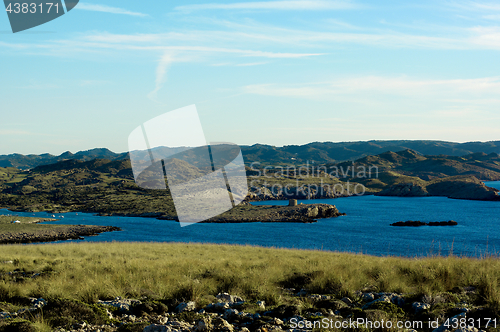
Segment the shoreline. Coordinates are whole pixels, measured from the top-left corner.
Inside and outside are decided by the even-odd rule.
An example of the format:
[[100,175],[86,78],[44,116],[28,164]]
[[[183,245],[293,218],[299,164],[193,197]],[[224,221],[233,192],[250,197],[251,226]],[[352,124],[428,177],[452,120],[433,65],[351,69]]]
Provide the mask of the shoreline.
[[51,242],[68,240],[83,239],[84,236],[94,236],[104,232],[121,231],[121,228],[113,226],[78,225],[62,225],[63,229],[48,230],[26,231],[21,233],[7,232],[0,235],[0,244],[25,244],[32,243]]

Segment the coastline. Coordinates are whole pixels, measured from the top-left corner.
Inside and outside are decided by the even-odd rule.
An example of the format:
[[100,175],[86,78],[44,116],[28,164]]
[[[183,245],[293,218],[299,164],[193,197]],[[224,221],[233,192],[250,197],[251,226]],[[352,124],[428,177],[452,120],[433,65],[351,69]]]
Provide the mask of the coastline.
[[[0,240],[0,244],[20,244],[27,243],[50,242],[68,240],[81,239],[85,236],[94,236],[104,232],[120,231],[120,227],[110,226],[84,225],[47,225],[41,224],[46,221],[55,221],[59,219],[51,218],[43,218],[21,217],[15,216],[1,216]],[[20,219],[17,224],[13,222]]]

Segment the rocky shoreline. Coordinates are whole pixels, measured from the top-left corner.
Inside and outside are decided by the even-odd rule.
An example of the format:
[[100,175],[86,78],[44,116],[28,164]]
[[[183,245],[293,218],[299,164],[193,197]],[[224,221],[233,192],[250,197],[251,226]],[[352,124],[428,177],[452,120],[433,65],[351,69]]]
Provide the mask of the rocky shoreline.
[[122,230],[118,227],[110,226],[77,225],[76,225],[74,226],[70,226],[60,229],[40,230],[28,232],[10,233],[12,232],[0,234],[0,244],[15,244],[24,243],[47,242],[75,239],[83,239],[84,236],[94,236],[104,232],[118,231]]

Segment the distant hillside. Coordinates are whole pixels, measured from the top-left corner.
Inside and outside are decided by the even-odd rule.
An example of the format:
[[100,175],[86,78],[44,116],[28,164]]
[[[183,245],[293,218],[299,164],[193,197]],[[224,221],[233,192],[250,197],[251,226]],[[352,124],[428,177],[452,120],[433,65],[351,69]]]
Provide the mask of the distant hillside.
[[[389,151],[378,155],[364,157],[352,162],[345,162],[334,164],[329,164],[328,167],[338,169],[352,169],[353,164],[356,170],[361,167],[365,168],[376,167],[379,173],[392,172],[396,172],[402,175],[417,177],[423,180],[431,180],[437,178],[442,178],[452,176],[473,176],[480,180],[491,181],[496,181],[500,180],[500,156],[496,153],[473,153],[462,156],[422,156],[412,150],[403,150],[405,151],[393,152]],[[351,178],[353,174],[346,173],[346,178]]]
[[[277,147],[269,145],[256,144],[251,146],[241,146],[242,151],[247,165],[257,161],[263,165],[278,164],[303,164],[307,162],[319,164],[356,160],[367,156],[376,155],[389,151],[397,152],[409,149],[421,155],[431,155],[462,156],[474,153],[484,153],[488,155],[492,153],[500,154],[500,141],[458,143],[441,141],[403,140],[394,140],[390,141],[376,141],[342,142],[337,143],[329,142],[316,142],[303,145],[292,145],[281,147]],[[49,154],[35,155],[24,155],[18,154],[0,155],[0,167],[15,167],[21,169],[31,169],[37,166],[51,164],[65,160],[75,160],[88,161],[94,159],[122,160],[129,159],[129,153],[115,153],[107,149],[101,148],[78,152],[74,154],[68,151],[58,156]],[[158,153],[165,156],[181,152],[187,148],[174,148],[163,147],[155,149]]]
[[52,164],[66,160],[73,160],[88,161],[99,158],[101,159],[120,160],[128,159],[128,153],[124,153],[118,154],[104,148],[98,148],[90,150],[81,151],[74,154],[68,151],[58,156],[50,155],[52,154],[30,155],[15,154],[5,155],[0,155],[0,167],[13,167],[24,170],[34,168],[38,166]]
[[[248,170],[250,190],[253,199],[326,198],[345,196],[344,189],[348,189],[357,184],[363,184],[366,188],[366,193],[391,196],[443,196],[463,199],[500,200],[496,190],[486,187],[481,180],[500,180],[500,156],[495,153],[475,153],[459,157],[455,156],[422,156],[411,149],[397,152],[385,152],[378,155],[364,157],[352,162],[308,165],[305,174],[301,171],[283,172],[283,167],[271,168],[271,174],[259,174],[260,170]],[[51,164],[38,166],[28,171],[23,171],[14,167],[0,168],[0,207],[9,207],[14,209],[34,211],[83,211],[107,214],[116,214],[150,216],[175,216],[175,210],[169,190],[148,190],[139,188],[135,182],[129,160],[92,159],[87,161],[68,159]],[[182,160],[172,159],[165,163],[165,167],[179,170],[178,178],[168,179],[169,183],[178,180],[182,182],[203,175],[202,170]],[[290,191],[275,191],[274,184],[280,184],[282,188],[291,184]],[[308,193],[298,189],[299,185],[308,185]],[[341,185],[342,191],[337,191],[337,184]],[[365,172],[361,177],[359,171],[364,168]],[[153,176],[153,181],[160,181],[157,177]],[[323,185],[329,185],[333,191],[328,189]],[[145,170],[145,182],[148,175]],[[153,185],[149,188],[161,188]]]
[[354,160],[367,156],[380,154],[389,151],[397,152],[409,149],[414,151],[422,155],[436,155],[461,156],[480,152],[488,154],[493,153],[500,154],[500,141],[459,143],[440,141],[427,141],[417,140],[413,141],[405,140],[395,140],[391,141],[376,141],[342,142],[337,143],[329,142],[315,142],[300,146],[294,145],[279,147],[258,144],[250,146],[243,146],[242,149],[246,163],[259,162],[263,164],[277,163],[294,164],[300,164],[308,162],[318,164],[327,163],[331,163]]

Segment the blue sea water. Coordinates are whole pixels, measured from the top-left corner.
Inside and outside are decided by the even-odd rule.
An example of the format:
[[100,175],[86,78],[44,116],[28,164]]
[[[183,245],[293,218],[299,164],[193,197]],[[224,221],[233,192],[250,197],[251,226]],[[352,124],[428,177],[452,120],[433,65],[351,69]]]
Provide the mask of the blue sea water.
[[[477,257],[491,254],[496,255],[500,252],[500,202],[457,200],[440,197],[419,197],[409,198],[393,197],[361,196],[357,197],[298,201],[304,203],[326,203],[336,205],[339,210],[348,214],[337,218],[323,219],[311,224],[295,223],[248,223],[226,224],[196,224],[181,228],[177,222],[135,217],[101,217],[86,213],[75,213],[55,214],[60,220],[49,223],[56,224],[72,224],[109,225],[121,227],[124,231],[105,233],[91,237],[87,237],[81,242],[126,241],[149,242],[185,242],[243,244],[271,247],[310,249],[362,253],[380,256],[390,255],[407,257],[450,254]],[[393,227],[390,223],[408,220],[419,220],[424,222],[454,220],[458,222],[458,226],[436,227],[425,226],[419,227]],[[51,217],[49,213],[14,213],[7,210],[0,210],[0,215],[11,214],[26,216]],[[287,204],[287,201],[268,201],[255,204],[272,205]],[[500,189],[500,181],[487,183],[488,186]]]

